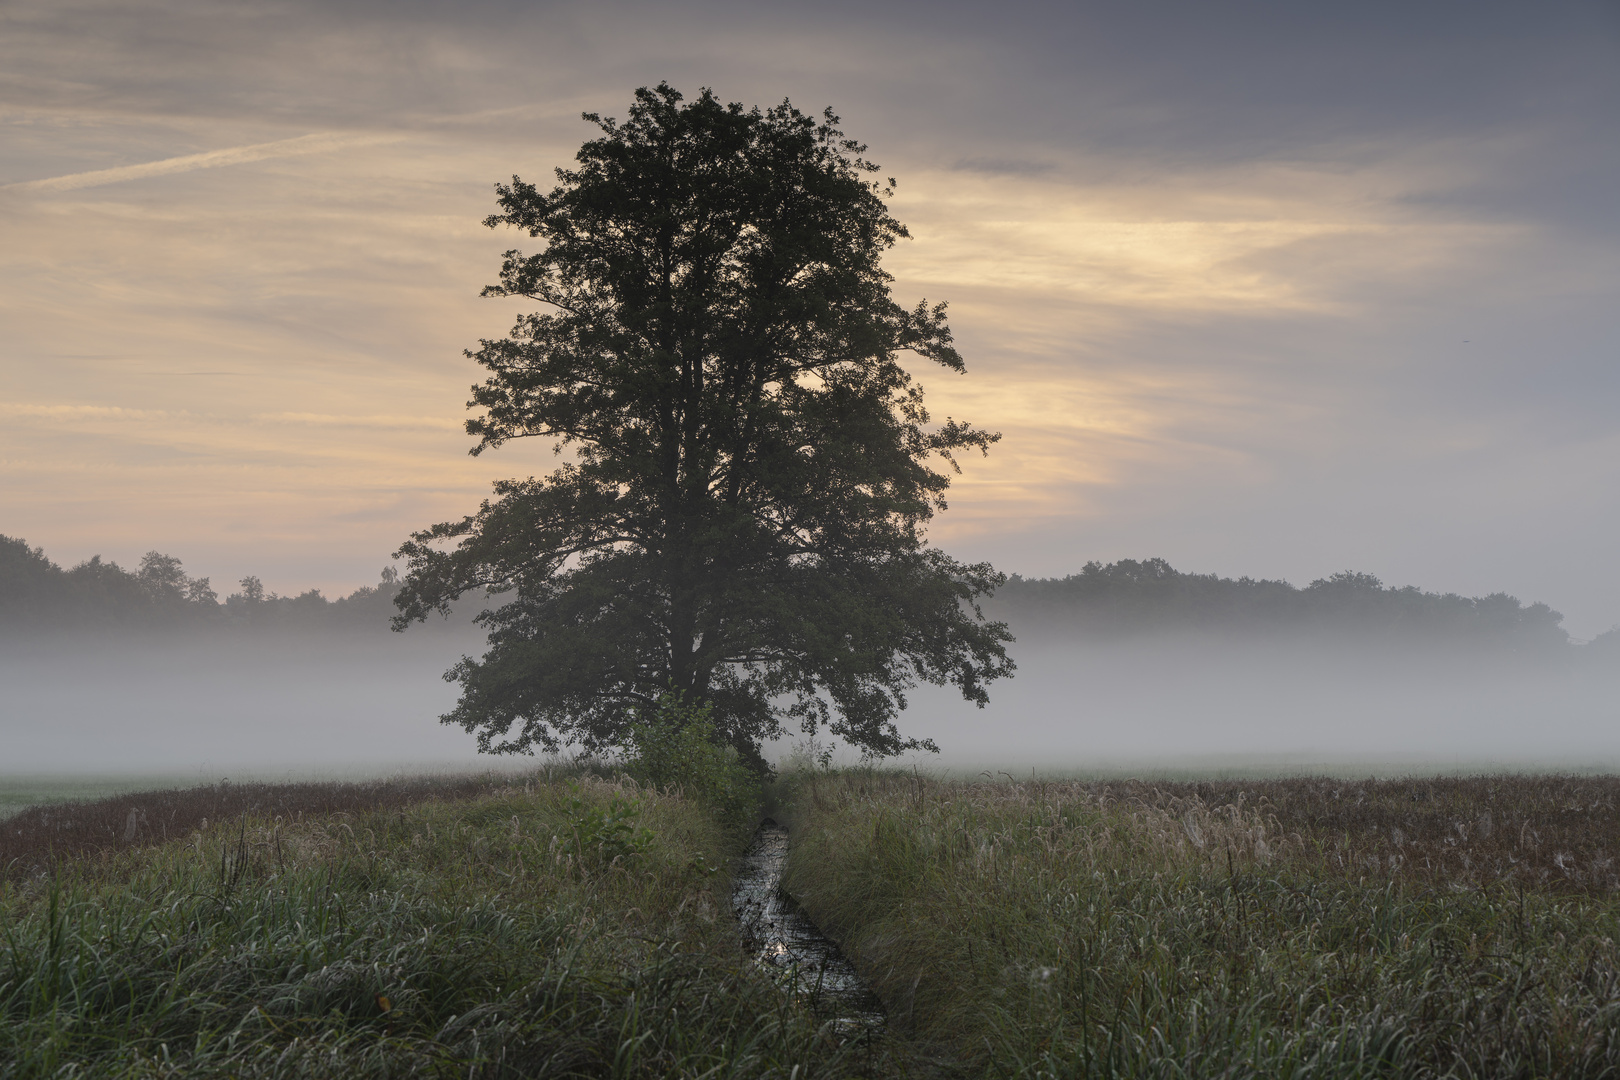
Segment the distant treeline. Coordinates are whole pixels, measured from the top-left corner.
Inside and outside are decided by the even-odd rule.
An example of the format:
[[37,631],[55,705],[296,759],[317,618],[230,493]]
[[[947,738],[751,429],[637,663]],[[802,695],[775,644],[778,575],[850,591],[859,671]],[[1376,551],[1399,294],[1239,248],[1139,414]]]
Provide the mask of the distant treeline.
[[[1015,630],[1047,630],[1101,637],[1182,631],[1253,633],[1327,633],[1398,640],[1419,639],[1529,651],[1562,650],[1571,644],[1560,614],[1543,603],[1524,604],[1503,592],[1477,598],[1426,592],[1414,586],[1388,587],[1370,573],[1340,572],[1300,588],[1284,581],[1179,572],[1161,558],[1108,563],[1088,562],[1078,574],[1056,579],[1027,579],[1014,575],[987,605],[990,614],[1009,620]],[[1591,643],[1600,649],[1620,651],[1620,634],[1612,631]]]
[[[1012,576],[986,604],[987,615],[1008,620],[1016,634],[1062,633],[1099,638],[1186,631],[1252,633],[1327,633],[1394,640],[1419,639],[1524,651],[1558,651],[1571,645],[1560,614],[1541,602],[1526,605],[1504,592],[1477,598],[1426,592],[1413,586],[1387,587],[1373,575],[1343,571],[1300,588],[1284,581],[1180,572],[1160,558],[1086,563],[1078,574],[1048,580]],[[179,558],[151,551],[130,571],[97,556],[66,570],[21,540],[0,535],[0,629],[186,628],[385,629],[395,610],[392,600],[399,587],[396,571],[385,567],[378,582],[331,601],[313,588],[293,597],[267,592],[256,577],[246,577],[222,600],[208,578],[187,576]],[[1620,656],[1620,632],[1605,633],[1587,647]]]
[[96,556],[67,570],[52,562],[39,547],[31,548],[22,540],[0,535],[0,628],[11,630],[38,629],[161,629],[248,627],[298,629],[384,629],[395,611],[392,600],[398,588],[396,571],[384,568],[379,583],[330,601],[314,588],[292,597],[266,591],[257,577],[242,578],[238,590],[221,600],[209,578],[187,576],[180,559],[153,550],[142,557],[137,568],[131,571]]

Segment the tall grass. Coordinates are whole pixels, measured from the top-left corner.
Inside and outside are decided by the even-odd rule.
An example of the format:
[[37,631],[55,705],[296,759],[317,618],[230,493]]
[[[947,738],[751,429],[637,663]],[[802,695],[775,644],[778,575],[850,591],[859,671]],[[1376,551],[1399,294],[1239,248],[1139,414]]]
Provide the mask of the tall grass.
[[844,1076],[873,1066],[873,1045],[846,1039],[784,995],[744,960],[727,909],[724,836],[712,819],[682,799],[594,778],[578,777],[481,795],[298,819],[250,813],[220,819],[162,844],[54,864],[50,873],[0,883],[0,1076],[96,1076]]
[[1620,845],[1611,780],[1496,778],[1373,784],[1297,780],[1232,784],[945,783],[912,774],[806,772],[786,778],[781,795],[794,832],[784,883],[822,927],[835,935],[886,1000],[892,1022],[968,1071],[992,1076],[1573,1077],[1620,1075],[1620,905],[1609,860]]

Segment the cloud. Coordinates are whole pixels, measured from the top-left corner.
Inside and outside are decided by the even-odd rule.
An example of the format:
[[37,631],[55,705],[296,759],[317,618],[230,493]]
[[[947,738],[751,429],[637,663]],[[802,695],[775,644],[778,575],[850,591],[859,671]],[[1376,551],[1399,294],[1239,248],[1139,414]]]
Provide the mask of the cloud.
[[75,190],[198,170],[231,166],[273,159],[331,152],[356,147],[399,141],[400,135],[327,133],[317,133],[284,140],[227,148],[143,163],[27,181],[0,186],[0,191],[27,192],[50,192]]
[[132,420],[136,421],[165,420],[175,415],[167,411],[108,406],[54,404],[0,403],[0,415],[63,421],[88,420]]
[[465,428],[463,421],[441,417],[390,415],[344,415],[301,412],[263,413],[257,418],[263,422],[296,424],[326,427],[390,429],[428,429],[461,431]]
[[[1012,3],[784,8],[705,0],[690,5],[354,4],[15,0],[0,19],[0,118],[9,178],[36,177],[0,197],[0,321],[8,330],[0,374],[15,405],[0,411],[0,496],[13,530],[73,558],[127,535],[130,550],[239,551],[241,566],[300,565],[293,577],[340,585],[408,531],[474,507],[492,478],[550,468],[539,440],[471,460],[461,428],[471,342],[505,333],[523,304],[476,299],[506,247],[531,243],[479,227],[495,177],[542,179],[594,133],[579,110],[622,116],[632,87],[661,79],[749,103],[831,104],[899,185],[894,211],[916,237],[891,253],[897,299],[947,300],[969,375],[921,371],[932,409],[1006,434],[988,459],[971,458],[935,531],[952,552],[1028,573],[1068,573],[1086,559],[1163,554],[1185,568],[1308,579],[1337,566],[1469,594],[1502,589],[1555,603],[1578,634],[1606,629],[1620,609],[1610,541],[1620,523],[1615,461],[1614,181],[1615,39],[1569,5],[1550,15],[1499,0],[1411,13],[1387,0],[1346,7]],[[51,194],[298,155],[293,163],[238,171],[231,185],[160,183],[73,198]],[[229,369],[239,378],[174,378]]]
[[[70,423],[80,421],[154,421],[172,424],[185,421],[235,424],[232,418],[198,416],[185,409],[180,411],[79,404],[0,403],[0,415]],[[334,414],[294,411],[258,413],[253,417],[258,423],[352,429],[463,431],[465,422],[450,417],[388,414]]]

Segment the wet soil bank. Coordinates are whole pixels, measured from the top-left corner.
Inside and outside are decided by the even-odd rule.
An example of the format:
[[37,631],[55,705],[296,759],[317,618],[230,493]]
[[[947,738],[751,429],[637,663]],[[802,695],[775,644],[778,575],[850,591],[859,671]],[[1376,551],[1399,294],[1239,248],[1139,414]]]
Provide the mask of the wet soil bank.
[[742,930],[744,946],[761,964],[777,972],[792,990],[811,996],[814,1006],[852,1024],[867,1027],[881,1026],[885,1018],[881,1002],[835,945],[811,921],[781,886],[781,876],[789,845],[789,830],[768,818],[760,826],[734,878],[733,905]]

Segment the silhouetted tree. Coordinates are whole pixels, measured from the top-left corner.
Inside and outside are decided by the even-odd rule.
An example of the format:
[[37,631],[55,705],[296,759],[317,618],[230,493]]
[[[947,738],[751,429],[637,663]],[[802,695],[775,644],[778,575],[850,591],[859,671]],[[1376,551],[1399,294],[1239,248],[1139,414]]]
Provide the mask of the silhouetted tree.
[[0,613],[10,622],[49,625],[70,618],[77,613],[71,598],[71,588],[64,571],[47,557],[39,546],[30,548],[24,540],[0,535]]
[[382,569],[377,585],[363,586],[330,602],[316,589],[293,596],[281,596],[267,591],[256,575],[240,579],[241,591],[233,593],[221,604],[207,577],[190,577],[177,557],[150,550],[133,573],[97,555],[65,571],[42,552],[22,540],[0,535],[0,631],[27,631],[45,628],[149,631],[157,629],[262,629],[297,633],[322,630],[384,630],[396,611],[393,600],[399,588],[399,574],[392,566]]
[[898,355],[904,350],[960,373],[943,305],[903,308],[892,301],[881,254],[907,233],[883,202],[889,191],[829,111],[819,121],[785,104],[764,112],[723,104],[707,91],[689,105],[669,86],[640,90],[624,123],[586,114],[601,130],[548,194],[518,179],[497,187],[501,211],[485,224],[519,227],[544,243],[537,254],[508,251],[493,296],[523,296],[546,306],[471,355],[490,375],[473,393],[475,454],[521,437],[553,439],[574,458],[543,479],[501,481],[477,514],[415,534],[397,553],[408,560],[396,629],[476,589],[511,597],[485,617],[490,651],[453,669],[464,693],[446,720],[478,735],[480,749],[504,753],[572,741],[591,749],[617,744],[633,711],[673,690],[710,705],[724,737],[749,757],[793,720],[810,733],[822,725],[872,756],[933,744],[901,735],[893,722],[915,680],[952,684],[982,706],[987,682],[1010,673],[1004,625],[986,622],[972,602],[1003,579],[987,564],[965,565],[926,545],[921,535],[950,481],[928,464],[998,438],[952,419],[934,426]]
[[215,605],[218,598],[207,577],[191,578],[185,573],[181,559],[152,550],[142,557],[136,576],[150,597],[161,607],[173,610],[189,603]]

